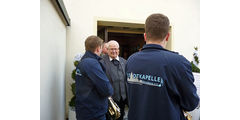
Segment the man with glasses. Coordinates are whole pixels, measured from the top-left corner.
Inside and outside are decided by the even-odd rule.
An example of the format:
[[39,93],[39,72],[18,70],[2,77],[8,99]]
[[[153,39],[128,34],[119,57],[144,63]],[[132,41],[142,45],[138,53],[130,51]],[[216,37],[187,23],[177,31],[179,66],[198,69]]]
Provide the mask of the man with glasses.
[[119,56],[119,45],[117,41],[113,40],[112,40],[108,42],[108,55],[103,56],[102,62],[104,63],[106,68],[106,72],[107,76],[111,83],[114,90],[114,93],[112,97],[113,99],[118,105],[120,109],[121,115],[119,119],[117,120],[122,120],[124,115],[124,110],[125,106],[127,103],[127,93],[126,84],[124,80],[125,78],[125,69],[126,61],[124,58],[120,57]]

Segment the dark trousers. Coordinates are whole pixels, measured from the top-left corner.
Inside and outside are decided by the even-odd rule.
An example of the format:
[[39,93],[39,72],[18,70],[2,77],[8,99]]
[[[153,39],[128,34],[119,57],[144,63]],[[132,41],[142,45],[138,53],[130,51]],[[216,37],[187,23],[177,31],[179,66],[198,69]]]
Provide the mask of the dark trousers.
[[106,118],[105,114],[101,116],[97,119],[100,120],[106,120]]
[[[104,114],[95,118],[89,119],[87,120],[106,120],[106,115]],[[76,116],[77,120],[85,120],[78,115],[80,114],[77,114],[78,112],[77,110],[76,112]]]
[[125,116],[125,112],[124,109],[125,111],[125,106],[127,103],[127,99],[123,100],[122,99],[121,97],[120,101],[116,101],[117,105],[119,106],[121,115],[117,120],[123,120],[124,114]]

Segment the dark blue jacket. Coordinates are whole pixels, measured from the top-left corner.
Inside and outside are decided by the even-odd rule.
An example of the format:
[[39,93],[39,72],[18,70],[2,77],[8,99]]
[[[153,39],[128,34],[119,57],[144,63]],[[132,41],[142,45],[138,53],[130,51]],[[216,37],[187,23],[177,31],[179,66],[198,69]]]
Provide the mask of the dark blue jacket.
[[89,51],[86,51],[86,52],[77,66],[76,73],[76,115],[78,120],[94,120],[102,118],[102,116],[104,116],[107,111],[108,107],[108,102],[107,97],[112,95],[113,93],[113,89],[104,71],[104,68],[99,61],[101,58],[95,54]]
[[191,69],[191,65],[188,60],[174,52],[169,51],[163,48],[159,45],[153,44],[148,44],[143,47],[141,51],[130,56],[127,62],[126,68],[127,78],[129,105],[128,119],[131,120],[185,120],[184,116],[182,111],[190,111],[194,110],[197,106],[199,102],[199,98],[196,92],[196,88],[194,84],[193,85],[194,79]]

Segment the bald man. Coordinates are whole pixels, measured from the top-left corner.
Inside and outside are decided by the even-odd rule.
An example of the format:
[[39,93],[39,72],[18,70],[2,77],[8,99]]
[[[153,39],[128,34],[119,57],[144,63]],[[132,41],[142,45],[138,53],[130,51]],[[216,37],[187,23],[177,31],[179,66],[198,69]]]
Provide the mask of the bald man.
[[107,43],[108,45],[108,54],[104,56],[103,57],[102,61],[106,68],[106,73],[109,80],[112,85],[113,89],[114,89],[114,93],[112,97],[113,99],[118,105],[120,109],[121,115],[119,119],[116,120],[122,120],[125,113],[124,112],[125,105],[127,104],[127,93],[126,84],[124,80],[125,78],[125,71],[126,61],[124,58],[120,57],[119,56],[119,45],[117,41],[113,40],[112,40]]
[[105,41],[103,44],[102,52],[100,56],[103,57],[103,56],[108,54],[108,49],[107,51],[108,45],[107,41],[106,43]]

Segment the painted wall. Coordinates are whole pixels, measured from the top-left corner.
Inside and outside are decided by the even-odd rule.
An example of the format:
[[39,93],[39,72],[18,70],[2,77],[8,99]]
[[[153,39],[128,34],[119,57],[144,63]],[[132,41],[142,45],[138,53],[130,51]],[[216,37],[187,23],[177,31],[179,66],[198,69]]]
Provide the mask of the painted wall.
[[68,102],[72,96],[70,89],[71,89],[70,85],[72,81],[71,77],[71,73],[74,67],[73,64],[73,60],[75,55],[80,52],[85,53],[84,43],[85,39],[90,35],[96,34],[96,19],[99,18],[110,19],[120,21],[124,21],[140,23],[144,23],[146,18],[153,13],[163,13],[169,17],[172,28],[173,39],[172,44],[172,50],[176,51],[185,56],[188,60],[192,61],[192,56],[194,49],[194,45],[199,47],[200,43],[199,41],[200,33],[199,23],[200,17],[200,5],[199,0],[135,0],[123,0],[119,1],[113,0],[86,0],[88,1],[80,0],[64,0],[66,7],[69,12],[69,15],[71,19],[71,27],[67,29],[67,52],[66,75],[66,109],[68,109]]
[[64,120],[65,110],[65,76],[66,54],[66,28],[55,9],[50,0],[41,0],[40,5],[40,18],[41,16],[40,23],[40,56],[41,60],[40,67],[40,86],[41,84],[40,91],[40,114],[41,120]]

